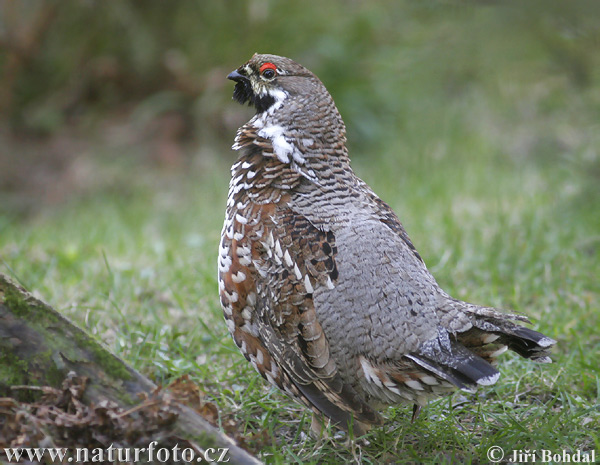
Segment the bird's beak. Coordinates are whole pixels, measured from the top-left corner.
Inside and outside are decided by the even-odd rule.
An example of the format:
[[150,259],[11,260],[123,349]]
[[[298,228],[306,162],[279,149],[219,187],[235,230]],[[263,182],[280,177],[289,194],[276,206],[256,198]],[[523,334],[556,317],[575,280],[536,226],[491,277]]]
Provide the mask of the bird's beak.
[[238,82],[244,80],[248,80],[248,77],[242,74],[237,70],[232,71],[227,77],[227,79],[232,80]]

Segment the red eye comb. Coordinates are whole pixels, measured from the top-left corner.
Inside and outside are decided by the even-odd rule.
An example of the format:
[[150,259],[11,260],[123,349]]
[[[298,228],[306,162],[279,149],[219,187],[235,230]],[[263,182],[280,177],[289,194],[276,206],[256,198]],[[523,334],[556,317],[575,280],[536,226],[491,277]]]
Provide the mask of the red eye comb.
[[262,74],[265,70],[270,69],[274,70],[275,72],[277,69],[277,68],[273,63],[267,62],[268,63],[264,63],[260,68],[259,72]]

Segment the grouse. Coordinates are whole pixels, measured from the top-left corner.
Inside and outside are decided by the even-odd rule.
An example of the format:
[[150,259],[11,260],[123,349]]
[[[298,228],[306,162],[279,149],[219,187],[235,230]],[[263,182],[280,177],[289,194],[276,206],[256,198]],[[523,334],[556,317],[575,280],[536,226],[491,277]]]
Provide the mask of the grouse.
[[493,385],[500,375],[494,365],[497,357],[507,349],[538,362],[550,362],[549,353],[555,341],[518,323],[530,321],[525,317],[457,300],[441,289],[419,255],[395,213],[352,170],[346,144],[345,125],[328,91],[312,72],[288,58],[256,53],[250,60],[226,77],[236,82],[233,99],[254,106],[257,114],[238,130],[233,147],[240,155],[233,166],[218,257],[218,275],[220,300],[229,332],[238,348],[263,378],[313,410],[314,415],[312,429],[318,433],[322,414],[341,429],[360,435],[383,420],[378,412],[383,406],[405,402],[413,405],[413,418],[429,399],[459,389],[471,391],[478,385]]

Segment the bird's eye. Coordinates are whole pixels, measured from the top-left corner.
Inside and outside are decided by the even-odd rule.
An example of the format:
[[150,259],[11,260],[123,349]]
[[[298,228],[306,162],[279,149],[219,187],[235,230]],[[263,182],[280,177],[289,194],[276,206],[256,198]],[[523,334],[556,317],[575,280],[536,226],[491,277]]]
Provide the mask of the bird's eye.
[[271,69],[266,69],[268,70],[263,71],[262,76],[268,79],[270,79],[274,77],[275,75],[275,71]]
[[264,63],[260,68],[260,72],[261,76],[267,79],[271,79],[275,77],[277,68],[276,67],[273,63]]

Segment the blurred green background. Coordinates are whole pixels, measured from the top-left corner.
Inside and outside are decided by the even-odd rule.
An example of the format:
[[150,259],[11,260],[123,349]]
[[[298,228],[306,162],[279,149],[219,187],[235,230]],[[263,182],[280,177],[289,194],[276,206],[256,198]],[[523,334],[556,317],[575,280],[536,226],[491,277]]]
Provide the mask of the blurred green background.
[[216,257],[231,165],[237,156],[230,148],[236,131],[254,112],[231,101],[233,84],[224,77],[257,52],[289,56],[315,72],[332,94],[347,125],[349,150],[355,169],[398,214],[419,251],[443,288],[457,298],[511,309],[529,315],[538,329],[559,341],[552,365],[538,367],[506,355],[500,382],[465,403],[441,400],[426,409],[415,425],[404,407],[387,411],[391,420],[360,453],[364,464],[428,460],[432,463],[486,463],[485,448],[493,444],[515,449],[600,448],[599,300],[600,223],[600,3],[596,0],[461,1],[221,0],[178,2],[0,0],[0,268],[107,343],[115,352],[159,383],[189,372],[218,406],[222,425],[231,420],[247,436],[251,449],[275,463],[288,463],[302,457],[321,463],[357,461],[356,454],[301,436],[305,411],[265,384],[239,354],[228,336],[217,298]]
[[[383,154],[394,154],[387,162],[402,171],[414,163],[435,163],[445,159],[467,164],[478,155],[478,144],[492,144],[495,157],[518,168],[524,163],[559,164],[582,174],[576,190],[585,189],[584,182],[598,183],[599,31],[600,7],[596,1],[376,1],[285,2],[273,0],[173,2],[1,0],[0,5],[0,197],[2,210],[16,213],[118,185],[127,189],[132,177],[128,171],[152,165],[161,169],[196,166],[209,156],[231,161],[234,155],[227,151],[236,128],[251,114],[230,103],[232,85],[224,77],[257,51],[290,56],[314,71],[328,87],[346,120],[352,158],[376,160]],[[102,173],[112,163],[122,164],[123,180],[117,172]],[[468,144],[457,151],[450,144],[459,137]]]

